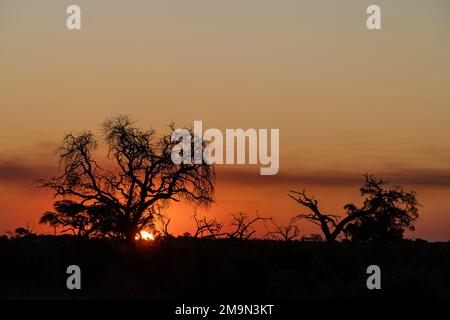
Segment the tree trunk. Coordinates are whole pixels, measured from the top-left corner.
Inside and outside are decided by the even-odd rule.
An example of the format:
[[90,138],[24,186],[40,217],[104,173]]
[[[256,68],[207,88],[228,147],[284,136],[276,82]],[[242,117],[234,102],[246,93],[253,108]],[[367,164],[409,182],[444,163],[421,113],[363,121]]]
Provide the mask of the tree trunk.
[[125,232],[125,241],[128,246],[133,247],[136,243],[135,236],[136,238],[137,232],[137,228],[133,226],[129,226]]

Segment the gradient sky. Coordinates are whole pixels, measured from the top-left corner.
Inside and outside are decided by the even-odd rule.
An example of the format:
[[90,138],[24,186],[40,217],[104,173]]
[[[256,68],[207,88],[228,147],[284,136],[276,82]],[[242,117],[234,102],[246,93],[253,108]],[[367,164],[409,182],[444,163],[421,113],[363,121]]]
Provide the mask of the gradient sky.
[[[282,222],[299,212],[287,195],[288,190],[305,188],[316,194],[325,209],[339,213],[344,204],[357,200],[363,172],[371,172],[416,190],[422,204],[421,219],[413,236],[433,240],[450,240],[450,3],[446,0],[345,1],[255,0],[89,1],[32,0],[22,1],[0,0],[0,233],[28,223],[37,222],[41,213],[50,208],[49,194],[32,186],[34,179],[56,173],[55,149],[66,132],[97,128],[101,121],[117,113],[129,113],[141,126],[162,129],[173,119],[180,127],[191,126],[194,120],[203,120],[205,128],[280,128],[281,172],[275,177],[259,177],[257,169],[220,168],[217,183],[217,203],[207,214],[224,218],[227,213],[242,210],[273,216]],[[190,230],[192,210],[179,205],[169,208],[173,232],[179,233]],[[82,8],[82,31],[68,31],[65,26],[66,6],[76,3]],[[374,3],[381,5],[383,31],[368,31],[365,24],[367,6]],[[315,230],[307,223],[301,226],[305,234]]]

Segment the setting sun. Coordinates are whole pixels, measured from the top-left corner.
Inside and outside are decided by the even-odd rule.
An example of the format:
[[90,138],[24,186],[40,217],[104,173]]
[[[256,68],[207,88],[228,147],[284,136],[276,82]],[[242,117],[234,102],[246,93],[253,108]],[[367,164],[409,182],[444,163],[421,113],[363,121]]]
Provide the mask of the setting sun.
[[145,240],[149,241],[150,240],[155,240],[155,238],[153,234],[147,231],[143,230],[141,232],[135,236],[135,240]]

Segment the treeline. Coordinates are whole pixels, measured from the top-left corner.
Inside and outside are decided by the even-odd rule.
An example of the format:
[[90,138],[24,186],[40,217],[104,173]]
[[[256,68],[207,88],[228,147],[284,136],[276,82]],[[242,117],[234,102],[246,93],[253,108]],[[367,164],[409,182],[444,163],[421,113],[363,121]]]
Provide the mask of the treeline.
[[[418,203],[413,192],[406,192],[400,187],[396,186],[389,188],[385,187],[386,182],[369,175],[365,175],[365,182],[361,189],[361,194],[364,198],[362,206],[358,207],[353,204],[344,205],[345,217],[322,213],[319,207],[318,201],[304,192],[291,191],[289,196],[308,211],[292,217],[287,225],[277,224],[274,218],[256,215],[252,216],[244,212],[238,212],[231,214],[231,223],[226,225],[215,218],[209,219],[205,217],[199,218],[197,212],[192,217],[195,223],[193,231],[184,233],[184,237],[219,239],[232,239],[247,240],[256,238],[289,241],[293,240],[334,242],[338,239],[357,242],[389,242],[403,239],[405,230],[414,230],[414,224],[418,217]],[[63,200],[54,202],[54,211],[44,213],[40,220],[40,224],[47,224],[54,229],[54,234],[69,232],[79,237],[86,238],[108,238],[122,240],[126,239],[117,227],[115,222],[117,218],[109,211],[107,207],[98,205],[88,206],[69,200]],[[164,216],[159,208],[151,217],[150,227],[155,237],[173,237],[169,231],[170,220]],[[301,228],[301,221],[311,222],[319,226],[323,234],[302,235]],[[32,236],[32,231],[23,227],[15,230],[10,236],[17,238]],[[257,230],[261,230],[257,238]]]
[[[208,208],[214,201],[215,166],[193,160],[189,163],[173,164],[172,151],[176,144],[171,138],[171,134],[157,135],[155,130],[144,130],[137,127],[129,117],[121,115],[103,122],[101,140],[89,131],[78,134],[66,134],[58,151],[63,174],[38,181],[40,186],[52,190],[57,200],[53,205],[53,210],[44,213],[39,222],[50,226],[56,232],[62,233],[69,232],[83,238],[109,238],[122,240],[132,245],[142,230],[150,230],[160,237],[170,237],[168,229],[170,221],[161,213],[171,202],[186,201],[198,207]],[[342,214],[329,214],[321,211],[318,200],[303,191],[290,191],[289,196],[300,205],[300,212],[292,217],[287,225],[280,225],[271,217],[251,217],[248,213],[238,212],[232,214],[231,224],[225,228],[223,222],[194,215],[195,229],[191,236],[196,237],[249,239],[255,236],[257,224],[263,223],[267,237],[289,241],[304,237],[301,233],[301,222],[306,221],[317,225],[321,232],[320,237],[329,243],[342,239],[354,241],[384,242],[402,239],[406,231],[413,230],[418,217],[419,204],[413,191],[406,191],[398,186],[387,186],[386,182],[366,173],[364,183],[360,190],[363,201],[361,207],[351,203],[344,206]],[[100,167],[95,155],[100,141],[105,144],[107,164]],[[21,237],[30,233],[29,228],[19,228],[13,235]],[[154,225],[158,222],[163,225],[159,229]],[[170,130],[175,130],[173,123]]]

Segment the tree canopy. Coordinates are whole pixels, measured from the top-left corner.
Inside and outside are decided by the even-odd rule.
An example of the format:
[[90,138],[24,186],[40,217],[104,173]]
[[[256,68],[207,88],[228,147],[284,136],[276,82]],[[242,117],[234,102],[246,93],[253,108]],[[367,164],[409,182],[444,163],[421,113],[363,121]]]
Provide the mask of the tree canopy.
[[414,230],[414,225],[418,218],[418,209],[419,205],[414,191],[405,191],[401,186],[394,186],[389,188],[385,188],[386,182],[371,175],[364,175],[365,181],[360,190],[361,194],[364,198],[362,206],[358,207],[357,205],[351,203],[344,206],[345,214],[343,217],[338,215],[323,213],[319,208],[318,201],[313,197],[307,195],[305,191],[300,192],[292,190],[289,196],[302,206],[307,208],[309,212],[298,215],[298,219],[305,219],[319,226],[327,242],[333,242],[343,234],[349,239],[355,241],[386,241],[402,239],[406,230]]
[[[171,134],[157,136],[155,130],[145,130],[138,128],[128,116],[120,115],[102,122],[102,132],[101,141],[105,145],[107,163],[103,166],[99,165],[100,161],[93,155],[99,147],[99,141],[93,133],[88,131],[77,134],[69,133],[64,137],[62,145],[58,150],[62,171],[61,175],[40,181],[41,186],[52,190],[55,197],[63,200],[55,203],[55,212],[48,212],[42,217],[41,222],[64,226],[67,222],[73,226],[83,224],[82,233],[114,233],[128,240],[132,240],[139,231],[153,223],[156,210],[165,207],[172,201],[184,200],[199,206],[209,206],[214,200],[214,186],[215,172],[213,166],[205,164],[174,164],[171,159],[171,152],[177,142],[171,141]],[[172,124],[170,128],[173,133],[174,128]]]

